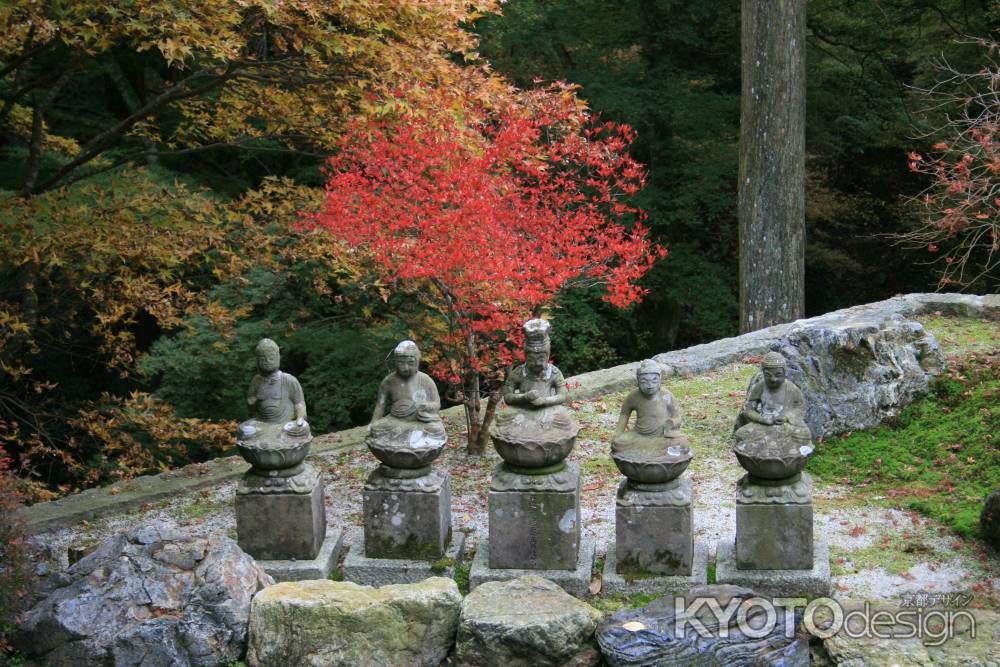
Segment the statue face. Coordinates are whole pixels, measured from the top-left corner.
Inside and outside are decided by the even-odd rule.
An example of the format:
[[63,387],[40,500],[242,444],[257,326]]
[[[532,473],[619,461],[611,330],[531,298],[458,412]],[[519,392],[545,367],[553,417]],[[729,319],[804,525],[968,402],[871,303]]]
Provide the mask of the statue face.
[[525,364],[528,371],[533,374],[541,374],[545,369],[548,359],[548,353],[544,350],[527,350],[525,354]]
[[639,375],[638,376],[638,385],[640,390],[644,396],[649,397],[653,396],[659,391],[661,384],[661,375],[657,373],[644,373]]
[[394,356],[397,374],[404,378],[408,378],[412,376],[417,372],[419,365],[419,360],[415,355],[409,354],[398,354]]
[[765,367],[763,370],[764,379],[767,387],[772,390],[775,390],[781,387],[786,378],[786,369],[782,367]]
[[276,350],[264,350],[257,353],[257,364],[259,372],[264,374],[271,373],[279,369],[280,365],[280,353]]

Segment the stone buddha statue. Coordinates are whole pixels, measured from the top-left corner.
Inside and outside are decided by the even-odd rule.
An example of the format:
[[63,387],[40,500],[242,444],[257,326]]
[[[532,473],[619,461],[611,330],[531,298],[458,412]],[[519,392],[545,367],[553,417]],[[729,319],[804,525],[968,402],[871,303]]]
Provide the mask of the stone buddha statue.
[[280,355],[278,346],[272,339],[264,338],[256,345],[257,373],[251,381],[247,395],[247,402],[254,416],[238,426],[238,438],[243,441],[258,441],[258,446],[275,445],[288,440],[311,439],[309,426],[306,420],[306,406],[301,386],[295,377],[280,370]]
[[496,425],[498,432],[512,429],[536,431],[569,428],[574,423],[570,413],[563,405],[568,397],[564,377],[557,367],[549,363],[550,352],[549,323],[541,319],[532,319],[524,325],[524,347],[525,363],[514,367],[506,376],[502,394],[507,407],[496,416]]
[[[428,375],[419,371],[420,353],[416,344],[410,340],[404,340],[397,345],[393,352],[395,371],[386,376],[380,384],[367,438],[368,445],[379,458],[389,465],[400,457],[392,457],[391,452],[403,450],[440,450],[447,440],[444,426],[439,415],[440,399],[435,383]],[[384,453],[391,458],[387,461],[380,453]]]
[[786,451],[790,453],[801,450],[802,456],[808,456],[812,451],[810,430],[805,421],[806,404],[802,391],[794,384],[786,379],[787,368],[785,358],[777,352],[770,352],[764,356],[760,376],[749,389],[744,406],[737,419],[735,427],[736,448],[747,450],[772,450],[776,456]]
[[[644,360],[637,368],[637,378],[638,388],[628,394],[622,406],[619,419],[612,442],[612,452],[646,453],[650,455],[660,455],[670,453],[677,456],[690,448],[689,441],[680,433],[681,421],[680,412],[672,395],[669,391],[661,387],[662,371],[654,360]],[[626,431],[632,412],[637,416],[631,429]]]

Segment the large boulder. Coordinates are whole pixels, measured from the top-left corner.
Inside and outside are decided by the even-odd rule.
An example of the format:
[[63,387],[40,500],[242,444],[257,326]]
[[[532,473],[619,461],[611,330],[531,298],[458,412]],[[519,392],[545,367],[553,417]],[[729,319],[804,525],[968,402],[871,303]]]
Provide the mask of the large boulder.
[[734,613],[724,629],[709,605],[709,599],[714,599],[724,611],[733,600],[737,605],[756,596],[750,589],[727,585],[710,585],[692,589],[685,597],[685,607],[691,614],[683,618],[677,617],[675,597],[671,596],[660,598],[640,609],[627,609],[616,613],[600,624],[596,633],[605,661],[614,667],[662,667],[694,665],[712,665],[716,667],[808,667],[810,660],[808,639],[798,628],[799,618],[789,619],[792,632],[787,632],[784,607],[776,607],[772,630],[763,636],[755,636],[766,627],[767,611],[759,606],[748,606],[746,617],[752,632],[744,632],[738,623],[739,613]]
[[415,584],[390,585],[378,588],[347,582],[319,580],[280,583],[267,589],[254,598],[250,620],[250,640],[246,662],[252,667],[284,667],[292,665],[322,665],[326,667],[372,665],[383,667],[437,666],[444,660],[454,641],[461,607],[462,597],[454,581],[446,578],[434,577]]
[[986,499],[980,517],[980,526],[984,539],[995,549],[1000,551],[1000,488],[989,494]]
[[850,308],[684,349],[654,356],[666,374],[702,373],[726,364],[762,356],[770,351],[780,351],[788,360],[788,377],[803,390],[808,408],[805,418],[816,438],[877,426],[926,393],[931,378],[939,372],[945,360],[936,341],[919,323],[906,318],[936,309],[951,311],[962,306],[978,316],[993,316],[997,311],[995,305],[986,305],[982,296],[948,300],[946,295],[911,295]]
[[806,402],[806,420],[816,438],[877,426],[926,393],[931,379],[943,366],[944,360],[937,342],[920,324],[895,315],[884,319],[852,316],[842,311],[791,326],[779,349],[788,362],[788,376],[803,392]]
[[[1000,614],[991,610],[967,608],[905,608],[885,601],[853,599],[841,599],[840,603],[847,625],[834,635],[823,639],[822,645],[827,657],[839,667],[893,667],[901,664],[910,667],[994,667],[1000,664]],[[877,613],[884,622],[879,623],[877,636],[870,630],[866,632],[864,618],[873,619]],[[830,615],[816,614],[817,625],[824,629]],[[913,636],[915,626],[920,628],[922,636]],[[900,623],[894,624],[889,619],[899,619]]]
[[537,576],[530,575],[504,582],[487,582],[479,585],[467,596],[462,606],[455,659],[456,664],[480,667],[559,667],[597,665],[601,657],[592,641],[592,635],[601,615],[597,610],[568,594],[556,584]]
[[97,550],[75,563],[64,573],[53,574],[43,584],[44,598],[23,616],[18,641],[20,650],[50,667],[88,665],[163,667],[207,666],[238,660],[244,653],[251,598],[274,580],[230,539],[222,537],[209,540],[187,536],[167,521],[138,526],[101,544]]

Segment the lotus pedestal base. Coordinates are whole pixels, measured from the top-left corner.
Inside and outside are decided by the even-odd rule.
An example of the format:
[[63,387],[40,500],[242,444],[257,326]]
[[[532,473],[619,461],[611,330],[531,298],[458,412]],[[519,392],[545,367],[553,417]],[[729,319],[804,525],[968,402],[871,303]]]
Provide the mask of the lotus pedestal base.
[[511,470],[507,463],[501,463],[494,469],[489,496],[489,516],[488,565],[491,569],[546,570],[575,570],[578,566],[580,539],[580,472],[577,463],[567,463],[561,470],[544,474],[532,474]]
[[692,505],[691,482],[686,479],[680,478],[664,484],[650,485],[623,480],[618,489],[616,505],[616,533],[615,552],[617,559],[616,573],[629,578],[654,575],[691,576],[694,557],[694,543],[692,525]]
[[740,570],[811,570],[814,564],[813,508],[811,495],[812,481],[809,475],[804,472],[788,480],[760,481],[746,474],[737,484],[735,555],[736,567]]
[[442,558],[448,546],[451,533],[450,477],[448,473],[429,467],[417,470],[397,469],[382,465],[370,474],[363,489],[364,556],[368,558],[403,559],[430,561]]
[[305,464],[301,472],[293,477],[265,477],[249,471],[240,481],[236,495],[236,516],[238,543],[241,549],[259,561],[284,560],[311,560],[317,557],[326,537],[326,525],[323,487],[320,473],[309,464]]

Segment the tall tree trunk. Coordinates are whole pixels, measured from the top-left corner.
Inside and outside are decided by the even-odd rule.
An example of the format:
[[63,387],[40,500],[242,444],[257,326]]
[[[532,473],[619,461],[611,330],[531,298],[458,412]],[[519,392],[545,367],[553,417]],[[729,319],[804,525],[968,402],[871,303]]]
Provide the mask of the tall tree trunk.
[[745,332],[800,318],[804,315],[805,171],[804,135],[805,123],[805,48],[806,0],[742,0],[742,73],[739,181],[739,236],[740,330]]
[[471,365],[471,360],[475,357],[475,335],[470,332],[467,336],[466,346],[467,358],[470,362],[470,366],[466,374],[464,391],[465,395],[464,403],[467,422],[467,453],[471,455],[479,455],[485,452],[482,434],[483,428],[480,416],[481,404],[479,374]]

